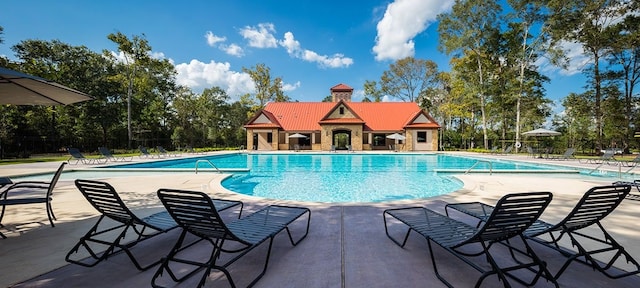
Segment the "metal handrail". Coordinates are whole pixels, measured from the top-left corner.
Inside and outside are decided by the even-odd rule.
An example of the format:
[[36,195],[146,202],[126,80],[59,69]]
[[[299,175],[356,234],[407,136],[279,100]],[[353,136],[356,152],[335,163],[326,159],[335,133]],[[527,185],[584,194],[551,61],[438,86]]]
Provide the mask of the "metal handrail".
[[487,160],[476,160],[478,161],[471,166],[471,167],[466,170],[464,174],[468,174],[470,171],[471,170],[480,163],[482,162],[484,163],[488,163],[489,167],[490,175],[492,175],[492,162]]
[[606,163],[603,162],[601,163],[600,163],[587,174],[591,175],[591,174],[596,171],[600,171],[599,168]]
[[[632,175],[634,174],[630,172],[635,168],[635,166],[631,166],[630,168],[623,172],[622,169],[622,162],[618,162],[617,164],[618,168],[617,170],[618,178],[622,178],[623,173],[624,174]],[[593,172],[598,171],[602,173],[601,171],[607,172],[605,170],[601,170],[600,167],[601,167],[605,164],[609,164],[606,161],[605,162],[599,163],[600,164],[588,172],[588,175],[591,175]]]
[[214,168],[215,168],[218,173],[221,173],[221,170],[210,161],[205,159],[199,159],[201,160],[197,160],[195,164],[195,172],[197,175],[198,171],[199,163],[208,163]]

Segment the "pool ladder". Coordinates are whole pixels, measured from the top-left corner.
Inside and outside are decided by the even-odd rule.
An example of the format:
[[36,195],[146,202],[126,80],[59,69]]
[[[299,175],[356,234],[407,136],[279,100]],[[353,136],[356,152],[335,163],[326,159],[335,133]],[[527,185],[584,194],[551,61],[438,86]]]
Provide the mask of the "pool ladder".
[[208,163],[211,167],[215,168],[215,170],[219,173],[221,173],[221,170],[210,161],[205,159],[199,159],[201,160],[197,160],[195,164],[195,171],[196,175],[198,172],[198,168],[200,163]]
[[466,170],[464,174],[467,174],[480,163],[487,163],[489,166],[489,171],[491,176],[492,174],[492,162],[487,160],[476,160],[478,161],[471,166],[471,167]]

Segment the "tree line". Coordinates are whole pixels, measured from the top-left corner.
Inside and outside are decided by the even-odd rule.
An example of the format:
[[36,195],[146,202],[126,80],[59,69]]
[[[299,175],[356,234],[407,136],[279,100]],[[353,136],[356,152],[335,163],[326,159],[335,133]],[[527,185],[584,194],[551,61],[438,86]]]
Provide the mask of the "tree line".
[[[220,87],[211,87],[197,94],[187,87],[176,85],[176,68],[166,59],[157,59],[150,57],[151,47],[144,35],[128,37],[120,33],[113,33],[107,37],[118,45],[119,55],[106,50],[99,53],[90,50],[84,46],[73,46],[59,41],[25,40],[11,47],[18,59],[14,62],[0,56],[0,65],[9,68],[48,79],[93,96],[95,100],[64,106],[28,106],[0,105],[0,157],[26,157],[34,153],[64,152],[66,147],[77,147],[84,151],[93,152],[101,145],[115,149],[136,149],[138,145],[153,147],[159,145],[173,149],[187,146],[198,147],[238,147],[247,142],[243,126],[255,110],[259,109],[255,99],[249,95],[243,95],[240,101],[231,103],[229,95]],[[262,64],[246,71],[269,71]]]
[[[438,15],[439,49],[450,56],[450,71],[441,72],[433,61],[408,57],[391,64],[378,81],[366,81],[364,85],[365,101],[379,101],[385,95],[404,101],[415,101],[435,116],[442,126],[441,143],[444,148],[467,149],[477,147],[486,149],[497,146],[505,146],[532,141],[521,137],[522,132],[547,126],[563,134],[545,145],[555,145],[558,150],[569,147],[576,148],[585,153],[598,153],[605,148],[617,148],[629,151],[638,148],[638,140],[634,137],[640,124],[638,115],[639,99],[636,89],[640,76],[640,2],[623,0],[509,0],[505,1],[457,0],[449,13]],[[556,107],[546,93],[543,85],[551,80],[541,72],[545,67],[574,68],[577,55],[587,60],[577,68],[588,79],[583,88],[585,92],[561,95],[561,107]],[[567,47],[581,47],[581,53],[574,55]]]
[[[640,33],[640,9],[637,1],[517,0],[498,1],[457,0],[449,13],[438,16],[439,49],[451,57],[449,71],[441,71],[433,60],[410,57],[397,60],[377,79],[363,82],[364,101],[382,101],[386,99],[416,102],[441,124],[440,145],[443,149],[489,148],[528,142],[520,135],[524,131],[547,126],[562,133],[552,144],[558,147],[573,147],[589,154],[611,146],[628,150],[639,148],[634,133],[639,125],[638,94],[634,90],[640,76]],[[11,47],[17,60],[0,57],[0,65],[51,80],[92,95],[96,100],[65,106],[22,106],[0,105],[0,157],[15,157],[38,153],[63,151],[64,147],[75,147],[92,152],[100,145],[120,149],[160,145],[174,149],[186,146],[201,147],[237,147],[245,144],[247,136],[242,126],[269,101],[296,101],[283,93],[281,77],[272,77],[269,67],[261,63],[242,70],[253,79],[256,92],[239,96],[235,102],[221,87],[212,87],[198,93],[176,83],[176,69],[168,60],[151,58],[152,47],[143,35],[126,36],[118,32],[106,36],[118,46],[118,54],[105,50],[99,53],[82,46],[73,46],[59,41],[25,40]],[[562,95],[561,107],[554,107],[543,86],[550,79],[541,72],[544,64],[567,68],[573,56],[563,47],[578,43],[588,61],[579,67],[588,80],[583,88],[585,92]],[[0,46],[3,31],[0,26]]]

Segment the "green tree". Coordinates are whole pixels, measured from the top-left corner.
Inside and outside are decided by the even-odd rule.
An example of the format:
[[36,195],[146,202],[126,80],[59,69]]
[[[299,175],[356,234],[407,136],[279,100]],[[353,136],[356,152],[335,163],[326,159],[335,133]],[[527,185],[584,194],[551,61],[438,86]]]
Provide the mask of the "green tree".
[[[637,121],[638,105],[638,96],[634,94],[635,88],[638,84],[640,80],[640,17],[635,14],[630,14],[625,17],[624,21],[610,27],[616,37],[616,41],[611,42],[610,66],[615,71],[620,71],[618,73],[623,92],[623,105],[620,111],[623,111],[624,121],[620,127],[625,132],[624,146],[628,146],[635,141],[629,141],[634,138],[634,134],[636,125],[633,124]],[[615,114],[620,114],[619,111]]]
[[[131,143],[133,139],[132,120],[132,99],[134,92],[134,82],[136,77],[138,77],[138,73],[141,66],[144,66],[149,59],[149,53],[152,49],[145,37],[144,33],[142,36],[134,35],[131,39],[122,33],[120,32],[108,34],[107,38],[118,45],[118,51],[123,52],[125,72],[124,78],[126,87],[127,102],[127,114],[128,148],[131,148]],[[111,56],[111,53],[105,50],[105,54]]]
[[[384,71],[380,81],[381,91],[385,94],[399,99],[406,102],[418,102],[420,97],[426,97],[425,91],[436,84],[438,72],[437,64],[430,60],[426,60],[416,59],[412,57],[408,57],[398,60],[390,65],[388,70]],[[375,90],[370,92],[377,93]]]
[[96,127],[102,123],[104,130],[111,126],[117,118],[107,103],[117,90],[117,86],[109,81],[110,63],[107,59],[83,46],[71,46],[59,41],[25,40],[12,47],[20,61],[20,67],[22,71],[49,79],[93,96],[95,100],[72,105],[51,107],[36,106],[25,108],[34,113],[24,113],[33,119],[27,119],[32,124],[23,132],[31,134],[27,137],[45,137],[50,146],[45,151],[57,150],[64,145],[86,145],[94,148],[104,142],[105,138],[96,137]]
[[209,140],[211,144],[223,144],[225,139],[221,137],[220,131],[225,127],[224,121],[225,121],[224,117],[225,111],[229,108],[227,103],[229,97],[224,90],[219,87],[215,87],[211,88],[208,88],[204,90],[198,99],[198,113],[201,120],[201,126],[208,140]]
[[469,51],[468,56],[474,57],[476,62],[478,79],[477,83],[478,87],[477,92],[480,104],[481,119],[483,132],[483,142],[486,150],[488,147],[487,122],[486,107],[487,101],[485,93],[485,80],[486,76],[483,67],[484,60],[487,56],[486,50],[488,45],[498,33],[495,32],[500,26],[497,15],[501,12],[501,8],[496,1],[474,0],[456,0],[450,13],[438,15],[438,19],[440,23],[438,27],[440,42],[439,48],[448,55],[461,56]]
[[571,93],[561,101],[564,109],[564,112],[554,116],[553,123],[558,129],[558,131],[563,133],[561,137],[565,139],[567,147],[582,148],[584,153],[584,148],[588,148],[591,136],[589,135],[593,133],[593,110],[592,108],[593,102],[589,93],[581,94]]
[[522,0],[508,0],[509,5],[513,8],[508,16],[509,28],[505,35],[509,47],[505,51],[513,55],[518,71],[518,84],[516,96],[516,112],[515,141],[519,143],[522,123],[522,106],[523,98],[526,94],[531,92],[528,88],[531,81],[525,77],[533,73],[531,67],[541,54],[549,55],[553,63],[557,62],[556,55],[558,55],[555,50],[548,46],[548,27],[547,23],[548,15],[544,6],[540,3],[536,1]]
[[172,128],[173,126],[173,132],[171,136],[172,141],[178,145],[196,147],[202,146],[205,144],[199,140],[204,138],[199,127],[202,122],[199,117],[197,95],[193,93],[189,88],[181,87],[175,97],[173,103],[173,108],[174,114]]
[[282,77],[276,77],[273,82],[273,84],[270,88],[271,92],[270,93],[275,96],[274,97],[274,101],[277,102],[290,102],[292,99],[288,96],[284,94],[284,92],[282,88],[283,82],[281,78]]
[[249,74],[254,83],[255,89],[255,99],[256,99],[260,109],[261,109],[265,106],[267,102],[276,100],[281,102],[290,101],[289,97],[285,96],[282,90],[282,85],[283,81],[279,76],[272,81],[271,79],[270,70],[271,69],[262,63],[255,66],[250,69],[243,67],[243,72]]
[[603,147],[602,110],[602,81],[601,60],[605,59],[610,52],[607,48],[611,45],[611,41],[617,41],[615,30],[610,29],[611,25],[620,21],[639,4],[634,1],[602,0],[588,1],[575,0],[565,1],[556,0],[547,2],[551,12],[550,17],[550,33],[553,43],[572,42],[581,44],[585,53],[590,59],[591,64],[587,68],[591,79],[590,84],[594,92],[594,101],[593,105],[596,135],[596,146],[599,150]]
[[[381,102],[383,94],[382,90],[377,87],[377,83],[378,82],[374,81],[365,80],[363,87],[365,99],[370,99],[369,102]],[[365,102],[364,99],[363,102]]]

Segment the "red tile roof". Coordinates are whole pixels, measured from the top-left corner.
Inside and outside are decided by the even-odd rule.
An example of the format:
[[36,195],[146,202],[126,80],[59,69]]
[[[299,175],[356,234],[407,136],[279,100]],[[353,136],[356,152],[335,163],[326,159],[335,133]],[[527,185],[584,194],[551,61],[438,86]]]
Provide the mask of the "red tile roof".
[[[425,112],[414,102],[301,102],[269,102],[263,110],[268,118],[273,117],[284,131],[317,131],[321,130],[320,123],[327,124],[332,123],[357,124],[364,123],[364,131],[401,131],[407,128],[439,128],[440,126]],[[351,110],[360,118],[323,119],[332,110],[337,107],[340,103],[344,104],[347,108]],[[412,122],[422,114],[429,119],[431,123],[414,123]],[[256,115],[245,127],[248,128],[256,128],[265,127],[265,124],[252,124],[257,117]]]
[[331,88],[330,91],[353,91],[353,88],[345,84],[341,84],[343,83],[336,85]]

